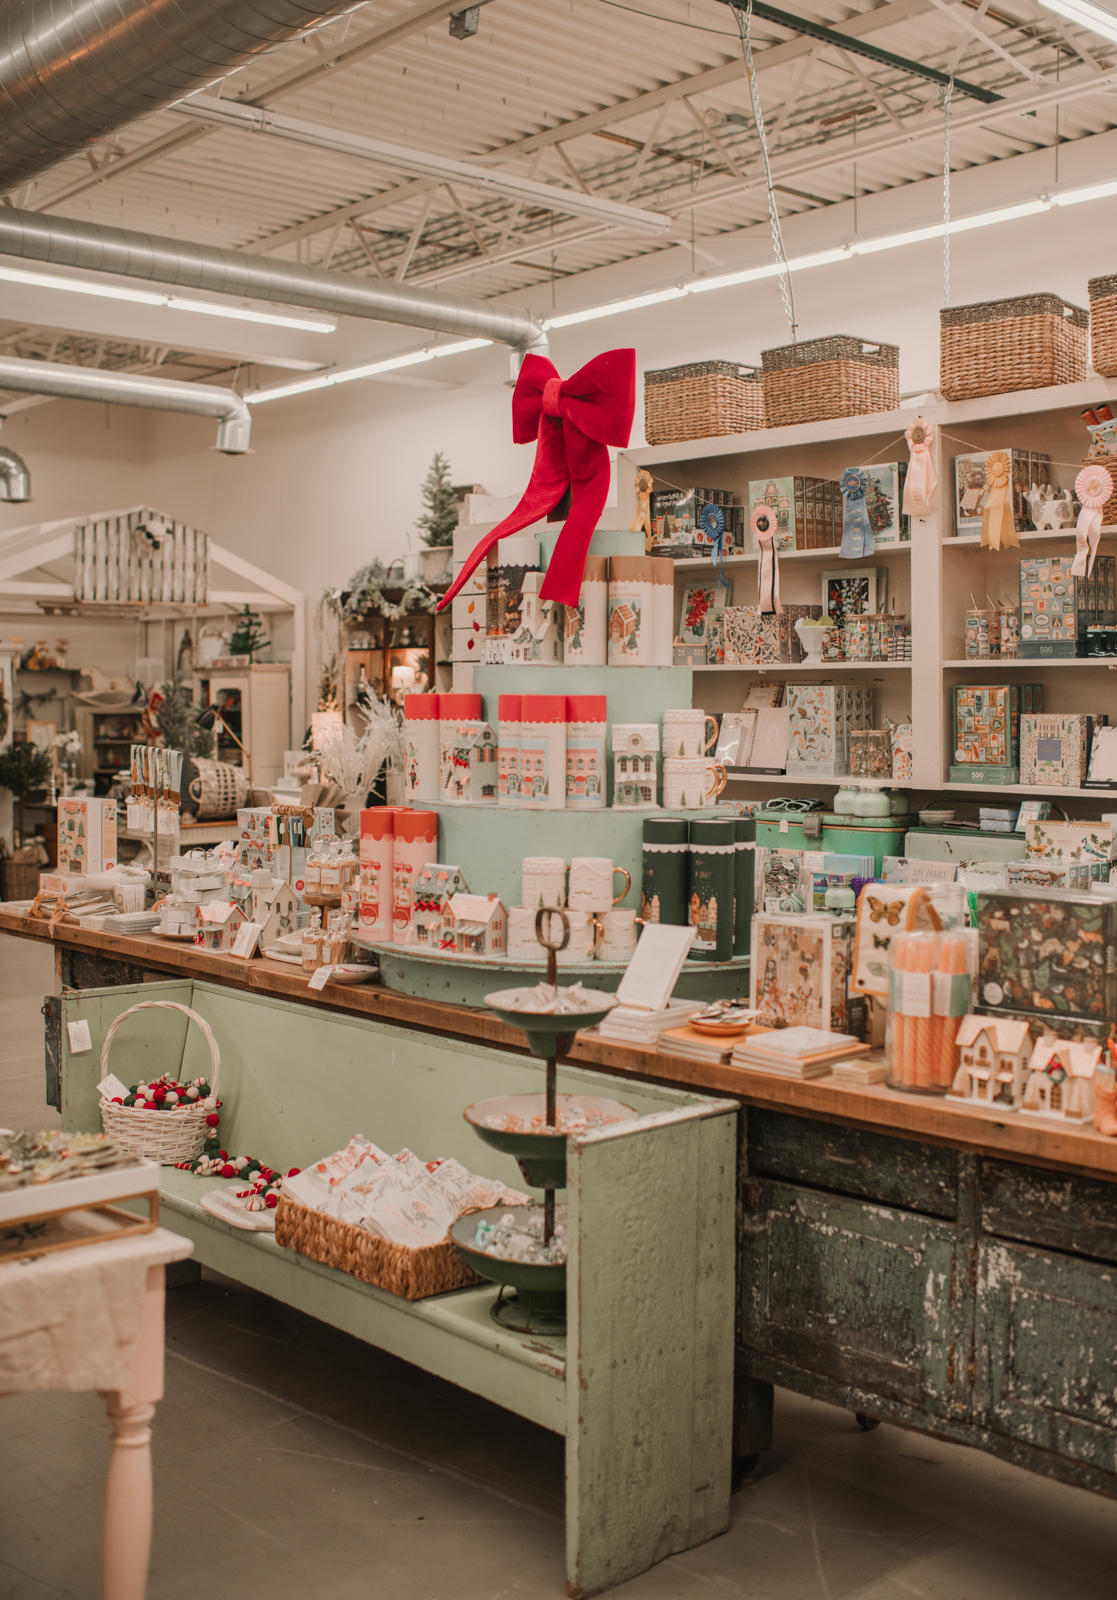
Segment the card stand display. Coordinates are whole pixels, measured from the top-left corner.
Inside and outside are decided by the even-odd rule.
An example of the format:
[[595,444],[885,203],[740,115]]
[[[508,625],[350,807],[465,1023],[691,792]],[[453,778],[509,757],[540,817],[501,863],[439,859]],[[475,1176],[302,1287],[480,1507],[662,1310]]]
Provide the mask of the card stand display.
[[[0,1264],[40,1255],[138,1236],[158,1227],[158,1189],[161,1168],[155,1162],[140,1160],[133,1164],[70,1180],[13,1189],[0,1194]],[[147,1202],[146,1215],[120,1208],[126,1202]]]

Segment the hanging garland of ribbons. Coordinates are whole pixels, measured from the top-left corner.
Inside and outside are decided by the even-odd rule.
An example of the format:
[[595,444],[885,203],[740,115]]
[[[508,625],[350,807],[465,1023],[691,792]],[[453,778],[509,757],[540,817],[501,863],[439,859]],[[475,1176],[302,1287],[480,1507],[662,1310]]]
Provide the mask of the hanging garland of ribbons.
[[859,560],[875,553],[875,539],[867,514],[865,502],[868,486],[867,474],[859,468],[847,468],[842,474],[840,485],[845,504],[842,541],[839,554],[842,559]]
[[778,552],[775,546],[774,538],[777,528],[777,516],[768,506],[761,504],[754,509],[750,521],[750,526],[760,550],[758,568],[759,590],[759,609],[762,614],[779,614],[784,610],[780,601]]
[[1107,468],[1091,462],[1079,474],[1075,483],[1075,493],[1081,504],[1081,508],[1076,527],[1076,552],[1071,571],[1074,576],[1085,577],[1092,575],[1102,528],[1102,509],[1114,491],[1113,479]]

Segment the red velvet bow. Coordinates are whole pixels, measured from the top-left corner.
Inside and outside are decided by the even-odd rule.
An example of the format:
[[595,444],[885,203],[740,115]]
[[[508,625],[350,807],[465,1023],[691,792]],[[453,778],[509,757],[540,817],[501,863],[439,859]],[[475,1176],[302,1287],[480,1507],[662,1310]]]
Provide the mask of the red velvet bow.
[[590,543],[608,494],[610,472],[607,445],[628,445],[635,408],[635,350],[619,349],[598,355],[565,382],[548,359],[532,354],[526,356],[513,394],[513,438],[518,444],[538,440],[530,482],[517,508],[479,542],[437,608],[445,609],[496,541],[548,516],[571,488],[571,507],[555,547],[540,594],[542,599],[577,606]]

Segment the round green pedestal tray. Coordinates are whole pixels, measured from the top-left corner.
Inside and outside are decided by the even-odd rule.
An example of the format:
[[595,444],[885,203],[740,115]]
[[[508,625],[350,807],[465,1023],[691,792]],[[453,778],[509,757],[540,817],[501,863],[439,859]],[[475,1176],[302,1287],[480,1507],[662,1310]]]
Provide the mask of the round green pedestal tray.
[[[531,1188],[566,1188],[566,1132],[515,1131],[488,1126],[488,1118],[513,1116],[523,1121],[545,1115],[546,1104],[545,1095],[537,1093],[496,1097],[467,1107],[463,1116],[485,1143],[516,1158],[525,1182]],[[574,1107],[609,1116],[610,1121],[622,1122],[636,1119],[638,1112],[614,1100],[578,1094],[556,1095],[556,1111],[558,1116]]]
[[[556,1336],[565,1332],[566,1302],[566,1265],[507,1261],[489,1255],[474,1246],[477,1223],[483,1220],[495,1222],[508,1212],[522,1218],[537,1207],[502,1206],[469,1214],[453,1223],[449,1231],[450,1240],[460,1256],[480,1277],[516,1291],[517,1301],[493,1306],[493,1317],[500,1325],[517,1331]],[[513,1319],[518,1315],[523,1320],[519,1326]]]

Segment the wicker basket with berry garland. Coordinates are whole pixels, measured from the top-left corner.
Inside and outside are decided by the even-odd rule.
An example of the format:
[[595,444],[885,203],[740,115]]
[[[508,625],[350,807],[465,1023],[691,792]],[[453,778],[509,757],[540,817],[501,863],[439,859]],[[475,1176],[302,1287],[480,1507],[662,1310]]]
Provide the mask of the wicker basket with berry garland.
[[220,1053],[210,1027],[202,1017],[185,1005],[168,1001],[142,1002],[122,1012],[108,1029],[101,1055],[101,1083],[108,1077],[110,1051],[114,1037],[127,1018],[150,1009],[178,1010],[199,1027],[210,1049],[211,1076],[183,1082],[170,1073],[139,1083],[120,1096],[102,1095],[101,1112],[104,1131],[114,1136],[122,1148],[133,1154],[168,1165],[196,1160],[208,1141],[215,1153],[218,1147]]

